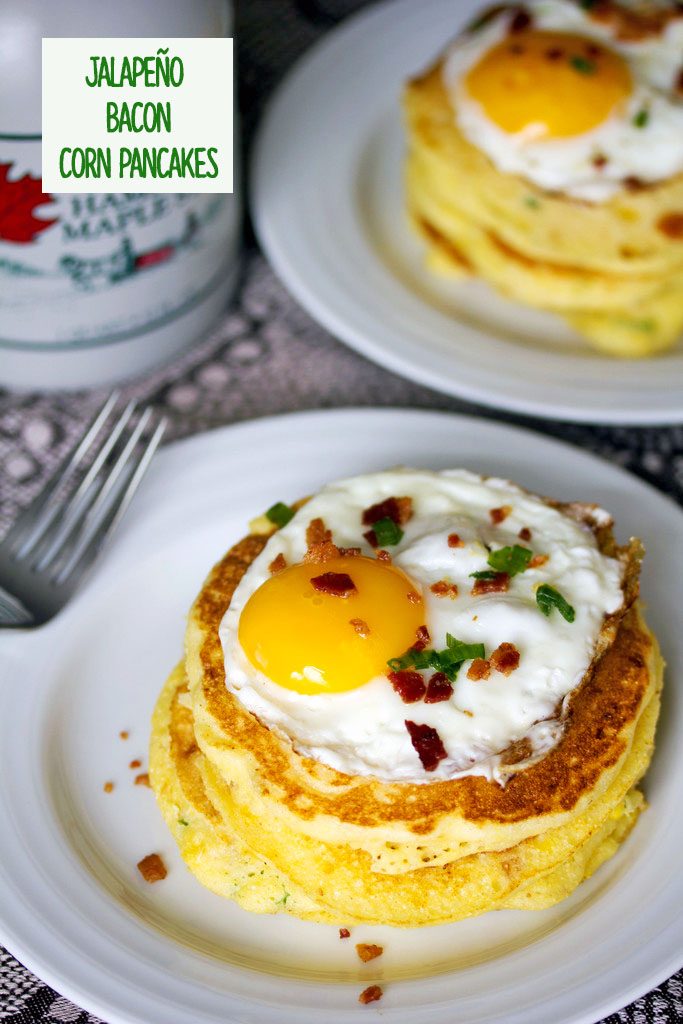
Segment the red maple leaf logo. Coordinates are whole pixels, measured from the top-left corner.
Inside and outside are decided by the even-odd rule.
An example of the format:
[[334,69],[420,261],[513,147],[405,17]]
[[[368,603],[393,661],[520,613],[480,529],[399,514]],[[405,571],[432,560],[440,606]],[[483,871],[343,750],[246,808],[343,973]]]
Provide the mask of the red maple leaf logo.
[[34,209],[55,201],[51,195],[42,192],[42,180],[27,174],[16,180],[8,180],[12,163],[0,164],[0,240],[18,243],[28,243],[34,240],[38,234],[54,224],[59,218],[41,219],[34,216]]

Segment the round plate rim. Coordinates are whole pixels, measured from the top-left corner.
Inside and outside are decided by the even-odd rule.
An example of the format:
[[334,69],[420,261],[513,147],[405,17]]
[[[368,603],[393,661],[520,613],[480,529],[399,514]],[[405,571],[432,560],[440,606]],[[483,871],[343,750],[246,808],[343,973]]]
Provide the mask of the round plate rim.
[[[683,516],[683,510],[669,497],[619,466],[607,464],[598,456],[568,443],[525,428],[442,411],[408,409],[397,407],[379,409],[359,407],[329,410],[308,411],[263,417],[226,426],[176,441],[162,450],[157,459],[156,473],[170,474],[175,463],[182,464],[187,449],[204,450],[210,460],[224,445],[227,449],[239,434],[263,435],[275,439],[283,434],[283,425],[294,422],[313,428],[322,423],[352,422],[359,417],[377,423],[383,419],[389,421],[398,415],[426,425],[449,422],[463,432],[473,428],[497,434],[510,431],[522,440],[540,442],[543,447],[558,448],[586,463],[607,467],[614,478],[633,484],[677,514]],[[52,968],[48,958],[35,953],[20,940],[0,909],[0,940],[31,970],[63,994],[91,1012],[109,1020],[109,1024],[146,1024],[146,1018],[135,1012],[112,1011],[110,1004],[92,996],[87,987],[81,989],[71,975]],[[605,1016],[648,991],[670,976],[683,963],[683,945],[678,953],[672,952],[644,977],[633,979],[615,996],[589,1011],[569,1012],[556,1019],[564,1024],[594,1024],[596,1012]],[[400,1012],[387,1009],[382,1013],[388,1020],[400,1018]],[[447,1018],[430,1014],[423,1019],[441,1021]],[[5,887],[5,877],[0,870],[0,893]],[[13,633],[9,634],[8,652],[11,656]],[[203,1013],[196,1020],[214,1021]],[[458,1005],[455,995],[453,1005]]]
[[[304,88],[310,96],[316,96],[319,65],[323,57],[337,76],[344,58],[353,54],[354,45],[373,33],[378,36],[415,7],[411,0],[381,0],[347,18],[310,47],[285,76],[267,104],[257,132],[250,165],[250,207],[256,235],[273,268],[292,295],[319,324],[363,356],[408,379],[454,397],[530,416],[580,422],[611,424],[663,425],[683,422],[683,387],[664,391],[648,404],[640,404],[635,380],[623,398],[611,396],[608,405],[602,404],[598,392],[587,398],[580,378],[565,385],[560,367],[547,387],[554,390],[551,398],[544,397],[547,388],[537,389],[533,395],[506,377],[493,375],[486,386],[458,375],[468,368],[453,359],[451,372],[445,375],[440,367],[393,350],[390,338],[383,337],[382,304],[378,304],[369,322],[367,305],[360,312],[354,305],[353,291],[348,289],[333,294],[310,281],[297,255],[294,234],[281,218],[281,211],[269,197],[270,168],[282,166],[283,134],[278,124],[290,122],[296,110],[295,97]],[[587,351],[586,367],[593,367],[592,380],[609,380],[610,370],[624,361]],[[424,0],[420,16],[424,19],[448,6],[448,0]],[[632,361],[633,366],[660,364],[665,377],[664,361],[672,355],[666,353],[652,359]],[[474,337],[496,338],[495,331],[466,327]],[[467,0],[469,14],[484,6],[482,0]],[[467,12],[459,11],[459,20],[466,20]],[[377,260],[367,244],[373,264]],[[454,319],[462,328],[465,322]]]

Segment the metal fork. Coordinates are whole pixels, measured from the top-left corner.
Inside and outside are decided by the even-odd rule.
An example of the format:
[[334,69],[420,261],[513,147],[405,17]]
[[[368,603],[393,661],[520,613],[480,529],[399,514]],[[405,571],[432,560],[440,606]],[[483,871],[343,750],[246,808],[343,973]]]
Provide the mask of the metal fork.
[[166,422],[149,407],[137,411],[135,402],[130,402],[117,414],[118,393],[114,392],[107,400],[89,425],[84,436],[67,455],[41,492],[14,523],[0,545],[0,626],[38,626],[53,617],[66,603],[80,584],[123,515],[148,466],[164,432]]

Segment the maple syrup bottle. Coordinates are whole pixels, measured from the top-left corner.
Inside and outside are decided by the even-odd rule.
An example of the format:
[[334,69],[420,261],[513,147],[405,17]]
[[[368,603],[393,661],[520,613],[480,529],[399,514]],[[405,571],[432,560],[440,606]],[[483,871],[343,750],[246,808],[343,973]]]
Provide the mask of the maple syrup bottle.
[[0,0],[0,386],[23,389],[91,387],[138,375],[205,335],[225,307],[238,272],[239,209],[233,194],[44,194],[41,179],[41,37],[192,37],[229,35],[233,27],[229,0],[58,0]]

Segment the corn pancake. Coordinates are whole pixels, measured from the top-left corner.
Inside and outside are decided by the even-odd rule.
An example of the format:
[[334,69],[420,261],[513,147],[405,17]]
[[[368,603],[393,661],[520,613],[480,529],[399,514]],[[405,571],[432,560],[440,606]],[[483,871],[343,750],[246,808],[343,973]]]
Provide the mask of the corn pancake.
[[598,347],[617,355],[643,356],[672,346],[683,329],[683,237],[667,225],[679,222],[683,206],[683,175],[633,191],[625,189],[607,202],[594,204],[546,191],[520,177],[499,172],[486,155],[468,141],[459,131],[439,63],[407,85],[403,99],[409,139],[406,180],[408,211],[427,246],[433,268],[477,274],[514,300],[561,314]]
[[606,618],[588,671],[569,699],[565,731],[557,746],[536,762],[522,762],[504,787],[477,775],[426,784],[384,783],[372,777],[346,775],[296,752],[292,746],[258,721],[226,687],[224,657],[217,630],[237,583],[274,531],[272,525],[254,521],[252,533],[234,546],[212,570],[189,615],[185,662],[172,673],[155,707],[149,773],[160,807],[190,869],[210,889],[257,913],[287,912],[309,920],[347,924],[366,922],[410,927],[451,921],[499,908],[542,908],[561,900],[617,850],[645,804],[636,786],[651,760],[664,666],[655,639],[645,625],[637,602],[641,544],[634,540],[624,547],[616,546],[610,523],[597,522],[592,506],[545,501],[593,531],[601,552],[622,561],[624,608]]
[[[374,779],[344,775],[316,761],[296,755],[289,744],[260,724],[226,688],[223,655],[217,628],[239,578],[265,544],[265,538],[251,536],[236,545],[213,570],[191,612],[186,637],[186,663],[195,718],[195,731],[201,748],[231,782],[238,803],[251,807],[264,817],[326,841],[349,842],[371,852],[383,871],[421,866],[424,836],[429,834],[432,863],[447,863],[456,844],[460,854],[504,848],[543,828],[560,825],[605,790],[623,762],[635,721],[655,682],[651,674],[652,641],[636,615],[627,616],[619,633],[622,642],[615,644],[616,616],[605,624],[594,671],[589,671],[571,703],[572,728],[566,732],[564,742],[538,763],[512,777],[504,789],[477,776],[421,785],[379,783]],[[616,550],[609,529],[600,530],[602,550],[622,556],[626,570],[626,608],[636,598],[640,545]],[[581,517],[581,506],[563,506]],[[608,660],[600,660],[599,653],[607,647]]]
[[222,820],[206,793],[201,770],[203,758],[194,736],[192,713],[187,704],[187,685],[184,666],[181,662],[172,672],[156,704],[153,717],[150,750],[150,780],[162,813],[186,863],[202,884],[219,895],[235,899],[244,909],[259,913],[273,913],[283,908],[284,893],[288,910],[300,917],[320,921],[328,920],[324,909],[318,906],[257,852],[252,851]]
[[[186,640],[187,695],[181,669],[170,678],[155,715],[151,770],[154,789],[185,860],[207,887],[259,912],[285,910],[316,922],[379,922],[410,927],[454,920],[498,907],[542,907],[563,898],[615,851],[628,833],[644,802],[635,787],[650,761],[663,663],[636,604],[640,545],[616,549],[609,526],[594,527],[601,551],[623,559],[627,612],[606,621],[592,668],[571,699],[569,724],[557,748],[538,762],[512,776],[504,788],[477,776],[419,785],[347,776],[295,753],[291,745],[260,724],[226,688],[218,626],[235,586],[268,539],[253,534],[232,548],[213,570],[190,615]],[[589,506],[552,504],[576,518],[593,525]]]
[[[323,844],[314,844],[315,862],[309,865],[306,854],[312,842],[295,835],[282,837],[289,873],[277,870],[263,854],[263,822],[232,802],[230,788],[199,750],[194,739],[191,710],[186,706],[187,687],[182,664],[170,676],[155,708],[149,771],[163,814],[188,865],[201,882],[216,893],[233,899],[245,909],[263,913],[285,912],[322,923],[353,924],[363,921],[411,926],[466,917],[486,910],[508,908],[541,909],[562,900],[614,852],[631,828],[644,804],[642,794],[631,788],[596,828],[597,814],[570,833],[562,829],[498,854],[470,855],[456,865],[444,868],[422,867],[400,876],[361,871],[369,890],[359,892],[355,866],[364,856],[349,848],[326,849]],[[641,720],[631,753],[618,784],[620,792],[647,766],[659,699],[656,692]],[[294,881],[300,873],[310,889],[310,878],[320,878],[317,906]],[[250,848],[240,833],[246,815],[252,823]],[[524,862],[534,873],[531,879],[518,885]],[[349,911],[349,896],[362,907],[358,917]],[[580,831],[583,842],[573,846]]]

